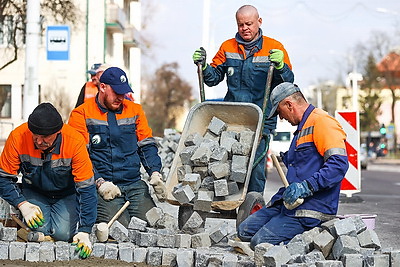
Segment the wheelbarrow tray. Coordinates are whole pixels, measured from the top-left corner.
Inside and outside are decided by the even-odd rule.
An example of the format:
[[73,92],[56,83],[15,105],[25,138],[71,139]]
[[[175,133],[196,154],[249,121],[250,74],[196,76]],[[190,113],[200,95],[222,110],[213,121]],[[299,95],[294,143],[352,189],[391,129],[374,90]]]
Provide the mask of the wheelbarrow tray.
[[178,146],[175,152],[175,156],[166,181],[167,195],[167,202],[174,205],[181,205],[172,194],[174,187],[179,183],[178,179],[177,170],[182,164],[180,156],[181,151],[185,148],[184,142],[190,134],[197,133],[203,136],[206,132],[209,124],[211,120],[214,116],[226,123],[227,127],[227,131],[241,132],[247,128],[254,131],[254,136],[247,168],[246,178],[244,183],[239,185],[239,192],[225,197],[224,200],[213,201],[211,205],[212,210],[232,210],[237,208],[245,199],[250,178],[256,150],[258,145],[262,123],[263,115],[261,109],[256,105],[251,103],[225,102],[214,101],[210,102],[205,101],[195,105],[188,113]]

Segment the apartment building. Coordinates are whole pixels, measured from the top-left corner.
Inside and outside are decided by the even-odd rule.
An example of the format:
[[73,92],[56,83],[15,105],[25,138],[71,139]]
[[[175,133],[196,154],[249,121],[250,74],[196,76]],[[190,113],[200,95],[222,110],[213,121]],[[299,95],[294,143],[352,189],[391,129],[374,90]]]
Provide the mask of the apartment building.
[[[70,25],[65,25],[69,32],[68,60],[49,59],[48,55],[49,49],[48,45],[47,32],[53,26],[61,26],[52,24],[52,18],[42,13],[40,42],[37,54],[37,76],[39,90],[37,102],[52,102],[59,110],[65,121],[76,102],[81,88],[89,78],[87,71],[93,63],[107,63],[125,70],[134,92],[135,101],[140,102],[141,57],[140,44],[141,16],[141,5],[140,0],[88,0],[82,1],[74,0],[75,5],[79,8],[80,18],[76,26]],[[0,150],[4,141],[11,130],[23,122],[25,70],[25,45],[18,50],[18,59],[0,72]],[[10,52],[10,45],[7,33],[11,28],[12,18],[9,23],[0,24],[0,56]],[[1,56],[0,62],[2,66],[7,57]]]

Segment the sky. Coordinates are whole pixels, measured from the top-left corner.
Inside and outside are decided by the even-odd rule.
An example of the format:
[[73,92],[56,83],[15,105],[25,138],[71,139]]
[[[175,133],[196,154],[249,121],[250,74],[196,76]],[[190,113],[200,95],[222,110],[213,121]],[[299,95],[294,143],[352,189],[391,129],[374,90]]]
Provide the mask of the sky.
[[[198,47],[203,46],[207,52],[207,62],[210,63],[222,42],[235,36],[237,29],[235,17],[235,13],[239,7],[245,4],[250,4],[256,7],[263,21],[261,27],[264,35],[274,38],[283,44],[289,55],[295,76],[295,82],[300,88],[307,90],[322,81],[334,81],[341,77],[345,76],[352,58],[352,52],[358,43],[367,44],[374,32],[385,32],[394,39],[400,33],[400,0],[322,0],[255,0],[251,1],[231,0],[210,0],[209,19],[204,20],[209,24],[203,23],[203,0],[142,0],[142,18],[147,16],[148,22],[142,33],[152,41],[151,56],[146,56],[142,58],[144,72],[152,73],[163,64],[175,62],[179,64],[179,76],[193,87],[194,98],[200,98],[197,69],[192,60],[192,54]],[[206,99],[224,97],[226,90],[226,84],[224,80],[217,87],[205,88]],[[203,29],[208,29],[203,25],[208,25],[209,29],[208,34],[203,34]],[[151,12],[147,11],[145,7],[151,4]]]

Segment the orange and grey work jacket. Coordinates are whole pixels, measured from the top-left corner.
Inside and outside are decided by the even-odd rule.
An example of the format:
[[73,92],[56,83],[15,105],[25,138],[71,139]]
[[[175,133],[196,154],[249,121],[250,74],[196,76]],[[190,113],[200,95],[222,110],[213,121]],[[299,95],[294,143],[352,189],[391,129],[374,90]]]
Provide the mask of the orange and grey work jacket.
[[[282,44],[276,40],[265,36],[262,36],[258,41],[254,49],[250,54],[246,56],[245,49],[243,45],[237,42],[235,38],[230,39],[222,43],[221,47],[213,59],[212,63],[203,71],[204,81],[207,86],[214,86],[223,81],[226,74],[226,79],[228,90],[224,98],[225,101],[254,103],[262,109],[264,100],[268,72],[270,64],[269,55],[271,49],[280,49],[284,54],[284,67],[279,70],[274,69],[272,79],[271,90],[280,83],[285,82],[294,82],[294,76],[288,54]],[[276,129],[276,116],[266,120],[264,129],[266,134],[270,130]],[[269,114],[271,107],[269,99],[265,114]],[[262,35],[261,29],[260,34]]]
[[122,108],[114,112],[105,108],[99,104],[98,97],[89,100],[72,111],[68,123],[84,135],[88,146],[89,154],[95,169],[95,179],[102,178],[117,185],[127,186],[141,179],[140,166],[141,168],[141,162],[149,175],[156,171],[161,171],[161,160],[158,154],[158,150],[155,139],[152,135],[152,131],[148,124],[147,119],[141,105],[125,99],[122,103]]
[[[317,224],[321,221],[331,220],[337,213],[341,183],[349,166],[345,145],[346,135],[338,121],[326,112],[311,105],[309,105],[294,135],[289,151],[284,154],[283,161],[287,167],[287,179],[290,184],[295,182],[299,183],[305,181],[308,183],[313,195],[304,199],[304,203],[293,210],[289,210],[285,209],[285,214],[292,216],[317,219],[318,221],[303,219],[305,224],[307,222]],[[285,189],[281,188],[271,199],[271,204],[282,199],[282,195]],[[311,227],[317,226],[315,225],[308,225]]]
[[85,142],[80,133],[68,125],[64,125],[61,131],[57,136],[52,150],[46,154],[42,150],[35,148],[33,141],[33,136],[26,122],[12,131],[6,142],[0,158],[0,196],[12,205],[16,206],[20,203],[26,200],[16,183],[18,173],[21,172],[22,176],[22,188],[28,188],[49,198],[56,199],[71,195],[76,193],[80,212],[79,216],[80,222],[79,231],[90,232],[97,216],[97,212],[95,208],[97,201],[92,165],[87,151]]

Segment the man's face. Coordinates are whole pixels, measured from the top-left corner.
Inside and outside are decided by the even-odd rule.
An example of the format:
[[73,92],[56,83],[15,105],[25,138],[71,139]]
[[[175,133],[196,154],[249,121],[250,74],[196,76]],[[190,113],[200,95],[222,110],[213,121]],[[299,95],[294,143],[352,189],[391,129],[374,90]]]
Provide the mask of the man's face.
[[114,111],[118,110],[122,103],[124,99],[124,94],[116,94],[114,90],[113,90],[111,86],[103,83],[100,84],[101,88],[101,92],[103,93],[103,102],[102,104],[109,110]]
[[35,147],[43,151],[52,146],[56,138],[59,131],[55,133],[50,135],[43,135],[33,134],[33,141],[35,145]]
[[298,122],[296,122],[294,117],[291,111],[292,110],[290,107],[290,103],[288,102],[284,99],[278,105],[277,109],[278,115],[281,120],[284,119],[288,121],[292,126],[294,126],[298,124]]
[[262,19],[257,16],[256,13],[239,13],[236,18],[237,22],[238,30],[239,35],[247,42],[251,41],[258,37],[259,29],[261,25],[262,21]]

